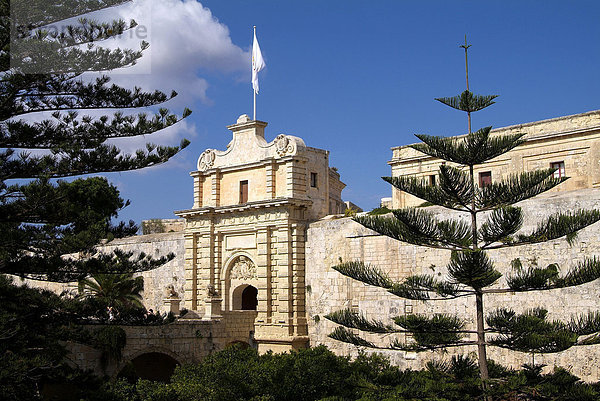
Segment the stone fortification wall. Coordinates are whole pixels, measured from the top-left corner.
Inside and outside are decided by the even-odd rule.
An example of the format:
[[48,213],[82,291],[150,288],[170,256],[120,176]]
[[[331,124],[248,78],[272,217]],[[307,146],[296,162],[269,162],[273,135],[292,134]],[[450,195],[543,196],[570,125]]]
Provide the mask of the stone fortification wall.
[[[176,255],[175,259],[156,269],[140,273],[144,278],[144,285],[143,302],[146,308],[162,312],[169,312],[169,306],[164,301],[167,297],[167,290],[171,284],[181,300],[184,299],[185,272],[184,265],[184,243],[183,232],[166,233],[143,235],[117,239],[104,246],[100,246],[99,251],[110,252],[117,248],[126,251],[132,251],[137,254],[143,252],[148,255],[158,258],[172,252]],[[46,288],[58,293],[65,291],[77,292],[77,283],[54,283],[32,280],[23,281],[33,287]],[[20,283],[21,279],[15,279],[15,283]],[[180,307],[185,307],[183,300]]]
[[[475,327],[474,299],[470,297],[453,300],[421,302],[401,299],[382,290],[347,278],[330,268],[342,259],[346,261],[359,259],[378,266],[398,279],[414,274],[433,273],[444,277],[451,252],[404,244],[384,236],[373,236],[373,232],[346,218],[334,220],[321,220],[310,225],[307,235],[306,259],[307,313],[311,346],[325,344],[339,354],[357,355],[356,347],[335,341],[327,337],[336,326],[324,317],[327,313],[348,307],[359,309],[368,316],[390,322],[390,316],[412,313],[456,313],[467,319],[470,327]],[[484,299],[484,306],[488,312],[498,307],[508,307],[520,312],[537,306],[549,309],[549,318],[566,320],[573,314],[600,309],[600,279],[574,288],[495,295],[487,295]],[[600,222],[581,231],[572,247],[563,239],[535,245],[489,251],[499,271],[505,274],[511,272],[510,261],[518,256],[525,265],[536,263],[542,267],[558,262],[563,273],[586,256],[600,255]],[[600,208],[600,189],[588,189],[577,191],[547,194],[521,203],[525,218],[523,230],[529,233],[543,217],[560,210],[571,210],[579,208]],[[598,380],[600,376],[600,345],[584,347],[576,347],[561,353],[535,356],[535,363],[545,363],[550,367],[557,365],[572,369],[573,373],[588,380]],[[398,365],[417,369],[424,367],[427,360],[448,358],[456,349],[445,354],[441,351],[417,353],[398,351],[383,351]],[[531,355],[490,347],[488,356],[500,363],[517,367],[524,363],[531,363]],[[384,345],[392,339],[364,336],[376,343]],[[432,207],[428,210],[440,211],[445,218],[450,217],[447,210]],[[475,352],[475,347],[464,347],[459,353]],[[496,286],[506,287],[503,277]]]

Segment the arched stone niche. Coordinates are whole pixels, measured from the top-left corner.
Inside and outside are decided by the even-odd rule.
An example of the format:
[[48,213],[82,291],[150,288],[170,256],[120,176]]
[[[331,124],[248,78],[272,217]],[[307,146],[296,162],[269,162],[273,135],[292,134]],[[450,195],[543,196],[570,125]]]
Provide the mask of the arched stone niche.
[[[242,306],[248,306],[247,302],[254,297],[258,298],[257,294],[259,285],[258,284],[257,266],[248,253],[239,253],[231,257],[226,266],[225,282],[224,285],[225,310],[243,310]],[[248,310],[256,310],[256,306],[254,309],[245,309]],[[255,289],[256,293],[251,294]],[[245,299],[245,303],[241,302]]]

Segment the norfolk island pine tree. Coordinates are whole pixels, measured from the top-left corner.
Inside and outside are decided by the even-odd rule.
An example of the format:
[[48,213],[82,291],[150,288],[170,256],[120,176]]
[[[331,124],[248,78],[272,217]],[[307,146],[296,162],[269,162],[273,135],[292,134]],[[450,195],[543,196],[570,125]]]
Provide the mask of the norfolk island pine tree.
[[[515,204],[549,190],[562,183],[567,177],[555,177],[553,168],[516,174],[479,188],[475,182],[474,167],[505,153],[523,143],[523,134],[498,136],[490,134],[491,126],[471,131],[471,114],[492,105],[497,95],[481,96],[470,93],[467,68],[467,89],[458,96],[435,99],[446,105],[468,114],[468,134],[461,137],[446,138],[426,135],[415,135],[423,142],[410,146],[423,153],[450,162],[440,166],[438,184],[432,186],[425,180],[412,177],[382,177],[397,189],[416,196],[432,204],[468,215],[468,220],[441,220],[436,215],[421,208],[394,209],[391,216],[358,216],[353,220],[380,234],[410,244],[451,251],[446,277],[441,279],[431,274],[416,274],[397,281],[377,267],[358,261],[342,262],[332,268],[344,275],[367,284],[380,287],[401,298],[423,301],[449,301],[461,297],[475,298],[475,330],[467,330],[465,320],[456,315],[446,314],[392,316],[393,325],[376,320],[350,309],[332,312],[325,317],[339,325],[329,336],[334,339],[363,347],[398,350],[422,351],[476,345],[481,379],[485,391],[489,377],[486,351],[488,346],[497,346],[516,351],[535,353],[559,352],[574,346],[600,344],[600,312],[591,311],[565,322],[546,320],[547,311],[542,308],[531,309],[519,314],[508,308],[500,308],[485,315],[484,300],[486,294],[509,292],[543,291],[580,285],[600,278],[600,261],[595,257],[587,258],[561,275],[556,263],[542,269],[535,266],[524,268],[517,257],[512,261],[513,271],[506,278],[507,288],[492,287],[502,276],[488,256],[490,250],[536,244],[565,237],[571,245],[578,231],[600,220],[600,210],[579,210],[556,213],[546,218],[530,233],[522,234],[523,212]],[[385,335],[400,333],[412,334],[413,342],[404,342],[394,339],[386,346],[377,345],[356,334],[356,330]],[[467,44],[465,39],[465,62],[467,66]]]
[[[174,256],[154,259],[145,256],[133,258],[131,253],[119,252],[94,258],[63,258],[65,254],[93,255],[99,240],[135,234],[137,228],[134,223],[113,225],[110,221],[128,202],[121,199],[117,189],[101,176],[70,181],[56,179],[99,173],[133,170],[164,163],[189,144],[184,139],[179,146],[157,146],[150,144],[131,155],[121,153],[120,149],[108,142],[112,138],[132,137],[155,133],[174,124],[191,113],[187,108],[181,118],[162,107],[154,115],[123,113],[121,109],[143,108],[160,104],[172,98],[177,93],[145,92],[138,88],[128,89],[112,84],[106,75],[90,81],[82,80],[82,74],[89,71],[106,71],[134,65],[149,45],[142,41],[140,50],[103,48],[101,42],[136,28],[137,23],[120,20],[104,23],[83,19],[67,29],[50,29],[54,24],[60,28],[62,20],[124,3],[124,0],[92,0],[59,2],[14,0],[0,2],[4,22],[0,27],[3,51],[0,57],[3,72],[0,82],[0,211],[0,272],[30,278],[54,281],[77,281],[94,272],[126,272],[147,270],[162,265]],[[46,112],[41,121],[28,118]],[[95,115],[81,115],[81,111],[93,111]],[[105,115],[96,115],[103,109],[109,112]]]
[[91,80],[82,79],[82,74],[89,71],[106,71],[134,65],[148,44],[142,41],[140,50],[103,48],[101,42],[135,28],[136,22],[125,23],[121,20],[104,23],[84,19],[65,30],[47,29],[54,24],[63,27],[62,20],[124,3],[124,0],[70,0],[55,2],[44,0],[0,1],[1,16],[0,37],[2,43],[0,89],[0,329],[0,392],[4,397],[27,400],[40,398],[44,380],[65,376],[65,341],[86,342],[95,336],[82,333],[80,323],[87,323],[90,311],[84,305],[48,292],[16,285],[6,274],[27,278],[60,282],[78,281],[92,274],[121,274],[153,269],[172,259],[173,253],[159,258],[117,250],[111,253],[97,254],[96,246],[101,240],[136,234],[137,228],[133,222],[112,224],[111,220],[129,203],[121,198],[116,187],[102,177],[78,178],[69,182],[66,177],[139,169],[166,162],[190,143],[184,139],[179,146],[157,146],[150,144],[131,155],[122,152],[108,140],[155,133],[176,123],[191,113],[186,109],[180,117],[163,108],[154,113],[131,114],[120,110],[144,108],[158,105],[171,99],[176,93],[149,92],[112,85],[106,76]]

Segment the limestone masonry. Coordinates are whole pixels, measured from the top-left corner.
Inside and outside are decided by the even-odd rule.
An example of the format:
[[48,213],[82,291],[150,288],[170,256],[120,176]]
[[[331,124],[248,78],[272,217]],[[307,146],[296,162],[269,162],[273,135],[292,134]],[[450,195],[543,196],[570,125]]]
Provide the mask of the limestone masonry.
[[233,138],[225,151],[205,150],[198,160],[197,171],[190,173],[194,179],[194,206],[190,209],[175,213],[186,220],[184,264],[186,273],[185,304],[208,319],[222,319],[223,312],[241,310],[256,316],[253,332],[249,333],[250,340],[257,344],[259,351],[280,351],[308,346],[305,297],[305,246],[307,224],[324,216],[344,212],[341,193],[344,186],[335,170],[329,167],[327,151],[308,147],[301,138],[281,134],[268,143],[264,136],[265,122],[250,120],[247,115],[242,115],[235,124],[228,127],[233,133]]
[[[557,175],[570,177],[570,179],[551,191],[568,191],[586,188],[600,188],[600,110],[590,112],[500,128],[492,130],[492,135],[500,135],[525,133],[526,143],[482,165],[476,167],[475,172],[480,182],[505,179],[512,174],[539,169],[557,168]],[[424,178],[434,185],[437,177],[437,172],[442,161],[419,152],[407,146],[392,147],[393,155],[388,164],[392,167],[392,176],[412,176]],[[424,201],[394,188],[392,207],[396,208],[420,205]]]
[[[340,195],[344,186],[336,169],[329,167],[327,151],[308,147],[298,136],[280,135],[268,143],[265,137],[265,122],[251,120],[244,114],[229,128],[234,136],[225,151],[207,149],[200,155],[196,171],[192,172],[194,191],[193,206],[175,213],[182,219],[166,221],[164,226],[176,232],[159,233],[116,240],[103,248],[107,251],[116,248],[138,251],[157,256],[175,251],[176,258],[163,267],[143,274],[145,281],[144,304],[149,308],[165,311],[187,308],[192,312],[171,325],[159,327],[128,328],[128,344],[122,364],[147,352],[162,352],[180,363],[196,360],[233,342],[244,342],[262,351],[282,351],[324,343],[339,354],[357,355],[357,348],[326,337],[335,327],[323,315],[347,307],[363,311],[370,317],[386,320],[392,315],[438,312],[456,313],[474,323],[471,299],[423,302],[404,300],[345,277],[330,268],[340,260],[361,260],[376,265],[398,279],[414,274],[434,272],[443,276],[450,253],[402,243],[373,233],[341,214],[346,207]],[[523,230],[530,230],[546,215],[561,210],[600,208],[600,110],[576,115],[496,129],[495,134],[526,132],[528,142],[481,167],[477,173],[482,182],[504,178],[513,173],[542,168],[556,168],[556,174],[572,177],[553,191],[520,204],[526,217]],[[517,294],[513,293],[489,295],[486,299],[487,310],[503,305],[519,311],[539,306],[548,308],[551,318],[567,319],[570,315],[600,309],[600,287],[597,281],[577,287]],[[525,265],[558,263],[563,271],[586,256],[600,255],[600,226],[596,224],[581,231],[572,247],[563,239],[536,245],[490,252],[498,270],[507,274],[512,259],[519,257]],[[562,353],[536,356],[536,362],[571,368],[574,374],[588,380],[600,380],[600,345],[575,347]],[[434,182],[440,161],[402,146],[392,148],[391,175],[414,175]],[[427,360],[448,358],[443,352],[414,353],[401,351],[384,351],[395,363],[403,367],[422,368]],[[530,355],[490,348],[489,356],[500,363],[517,367],[532,360]],[[393,207],[412,206],[423,202],[398,191],[393,191]],[[89,367],[93,356],[84,357],[85,350],[74,350],[80,365]],[[465,347],[460,353],[475,351]],[[111,367],[117,373],[120,365]],[[381,339],[367,338],[376,343]]]

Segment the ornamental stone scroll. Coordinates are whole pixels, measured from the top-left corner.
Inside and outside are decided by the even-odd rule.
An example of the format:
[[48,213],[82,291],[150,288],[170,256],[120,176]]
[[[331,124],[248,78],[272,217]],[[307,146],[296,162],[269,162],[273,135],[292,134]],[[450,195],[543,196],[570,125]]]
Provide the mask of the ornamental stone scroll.
[[214,162],[216,157],[215,150],[213,149],[208,149],[203,152],[199,158],[198,163],[198,170],[206,170],[210,168],[214,165]]
[[293,143],[288,136],[283,134],[279,134],[275,139],[275,146],[277,154],[281,157],[289,154],[293,154],[295,151],[294,141]]

